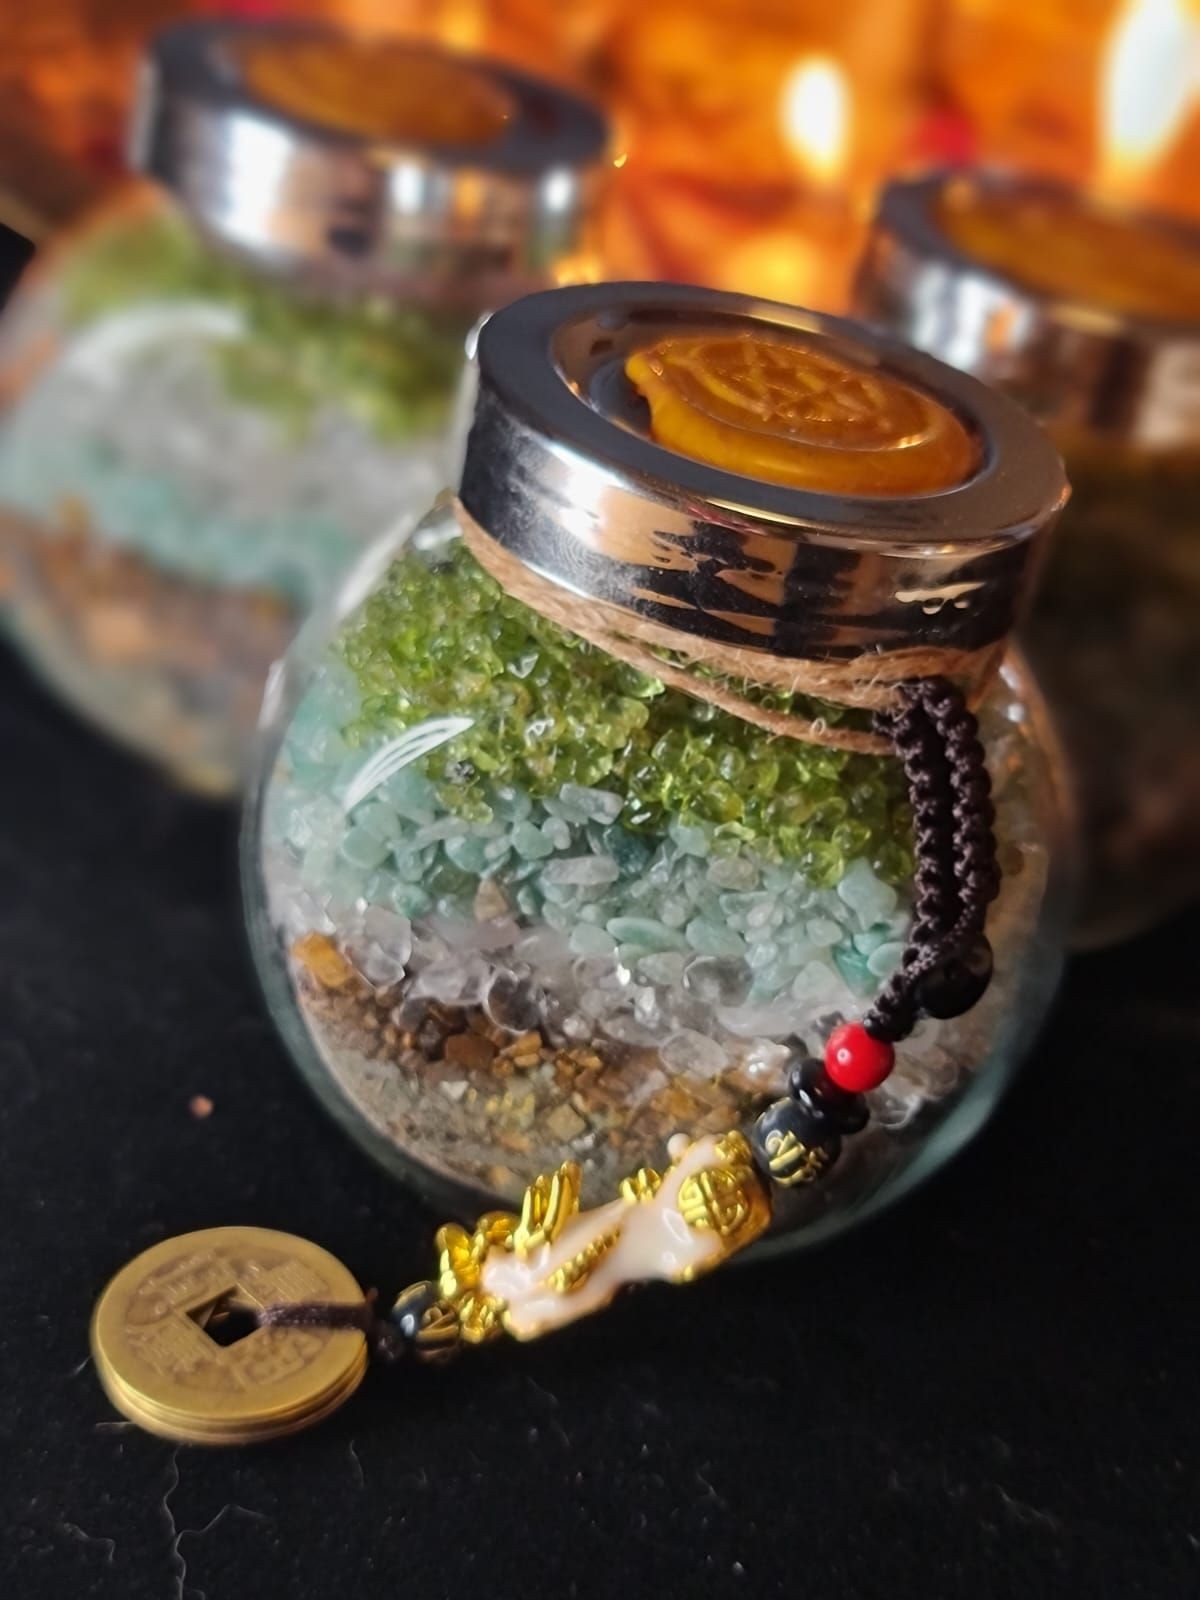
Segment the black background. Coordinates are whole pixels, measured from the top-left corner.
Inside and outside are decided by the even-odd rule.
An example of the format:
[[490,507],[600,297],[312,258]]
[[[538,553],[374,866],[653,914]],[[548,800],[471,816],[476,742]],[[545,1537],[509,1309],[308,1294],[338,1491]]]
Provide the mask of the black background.
[[[181,796],[57,709],[9,657],[0,660],[0,1168],[6,1239],[1,1296],[4,1596],[141,1600],[358,1597],[691,1595],[1184,1597],[1200,1592],[1200,1504],[1195,1466],[1200,1370],[1188,1297],[1199,1217],[1194,1150],[1200,1095],[1194,930],[1187,917],[1123,949],[1077,960],[1037,1055],[992,1128],[953,1169],[885,1219],[818,1253],[723,1274],[687,1290],[648,1290],[598,1320],[538,1345],[474,1352],[449,1369],[374,1371],[349,1407],[314,1432],[252,1451],[176,1450],[115,1421],[87,1360],[87,1317],[106,1276],[155,1239],[234,1221],[281,1227],[318,1240],[385,1292],[428,1272],[433,1218],[367,1163],[309,1099],[264,1016],[244,951],[234,870],[236,818]],[[215,1102],[207,1120],[188,1111],[197,1093]]]

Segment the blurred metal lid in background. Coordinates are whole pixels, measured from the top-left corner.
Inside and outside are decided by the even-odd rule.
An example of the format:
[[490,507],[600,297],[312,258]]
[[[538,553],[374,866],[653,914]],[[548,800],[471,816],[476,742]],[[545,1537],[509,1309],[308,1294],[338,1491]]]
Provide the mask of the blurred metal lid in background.
[[1051,427],[1156,449],[1194,448],[1200,437],[1200,322],[1167,302],[1157,315],[1111,302],[1087,281],[1064,285],[1053,264],[1032,255],[1022,271],[971,252],[953,235],[953,217],[976,206],[1010,207],[1014,228],[1027,210],[1048,217],[1052,227],[1095,229],[1097,250],[1115,253],[1104,274],[1120,279],[1123,268],[1136,268],[1138,252],[1149,245],[1172,254],[1181,273],[1195,280],[1184,302],[1193,307],[1200,279],[1200,230],[1172,220],[1096,201],[1081,191],[1045,178],[992,170],[937,174],[888,184],[874,221],[856,286],[855,311],[876,326],[1017,397]]
[[500,64],[398,39],[366,40],[336,29],[300,23],[203,21],[172,26],[154,38],[144,64],[130,140],[132,165],[168,187],[205,232],[269,268],[332,266],[383,279],[439,275],[538,274],[581,247],[605,170],[609,128],[600,112],[575,94]]

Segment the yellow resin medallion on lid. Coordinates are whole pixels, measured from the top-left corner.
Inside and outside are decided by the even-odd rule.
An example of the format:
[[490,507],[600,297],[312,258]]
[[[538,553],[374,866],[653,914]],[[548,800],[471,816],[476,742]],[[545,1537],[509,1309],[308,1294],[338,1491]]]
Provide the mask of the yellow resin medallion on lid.
[[846,358],[832,347],[743,333],[710,332],[668,337],[628,357],[625,372],[650,406],[652,436],[657,443],[715,467],[791,487],[845,495],[900,496],[934,493],[966,482],[978,466],[978,446],[954,413],[933,397],[888,372]]
[[245,82],[255,95],[286,114],[347,133],[378,139],[447,146],[486,144],[499,137],[513,113],[507,94],[472,66],[402,45],[298,34],[294,36],[267,36],[250,41],[240,52]]
[[1200,322],[1200,251],[1172,231],[1145,219],[1138,220],[1095,209],[1073,196],[1056,192],[989,191],[966,185],[950,188],[937,204],[937,220],[951,242],[970,258],[1028,287],[1080,305],[1090,305],[1117,313],[1160,320]]

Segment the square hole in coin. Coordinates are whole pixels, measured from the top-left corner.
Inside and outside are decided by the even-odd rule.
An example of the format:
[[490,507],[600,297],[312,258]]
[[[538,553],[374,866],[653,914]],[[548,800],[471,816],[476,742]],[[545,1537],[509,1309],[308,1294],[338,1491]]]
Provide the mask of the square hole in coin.
[[229,1347],[258,1330],[259,1325],[253,1308],[237,1297],[236,1291],[231,1291],[188,1313],[213,1342],[222,1347]]

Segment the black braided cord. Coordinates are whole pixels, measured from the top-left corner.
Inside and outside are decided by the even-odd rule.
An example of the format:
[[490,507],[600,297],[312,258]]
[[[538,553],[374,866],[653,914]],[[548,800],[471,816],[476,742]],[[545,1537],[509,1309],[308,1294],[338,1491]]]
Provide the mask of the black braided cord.
[[893,1043],[910,1033],[919,1015],[919,984],[929,973],[964,955],[983,935],[988,907],[1000,888],[991,786],[977,721],[959,690],[945,678],[924,678],[898,686],[898,707],[876,714],[874,728],[890,741],[904,768],[913,812],[915,864],[915,913],[909,941],[899,965],[864,1017],[863,1024],[871,1036]]
[[376,1304],[376,1294],[372,1289],[361,1302],[292,1302],[278,1303],[261,1308],[257,1314],[258,1326],[268,1328],[308,1328],[326,1330],[355,1329],[365,1334],[371,1356],[387,1362],[400,1360],[407,1352],[408,1342],[397,1327],[387,1318],[379,1315]]

